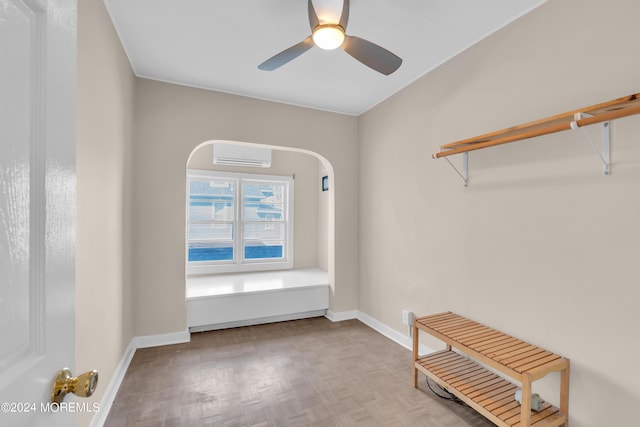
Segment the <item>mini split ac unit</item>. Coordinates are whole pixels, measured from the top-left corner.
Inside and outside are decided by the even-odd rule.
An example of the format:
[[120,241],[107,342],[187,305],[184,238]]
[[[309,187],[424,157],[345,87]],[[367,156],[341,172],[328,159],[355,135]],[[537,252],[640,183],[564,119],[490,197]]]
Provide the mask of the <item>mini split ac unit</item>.
[[213,143],[213,164],[218,165],[267,168],[271,166],[271,149],[232,143]]

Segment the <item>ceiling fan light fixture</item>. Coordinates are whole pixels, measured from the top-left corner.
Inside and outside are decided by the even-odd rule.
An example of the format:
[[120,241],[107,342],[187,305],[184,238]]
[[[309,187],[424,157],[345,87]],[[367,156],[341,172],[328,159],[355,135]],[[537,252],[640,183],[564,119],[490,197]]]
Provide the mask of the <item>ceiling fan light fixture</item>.
[[343,44],[345,38],[345,34],[344,30],[341,26],[332,24],[325,24],[319,25],[313,30],[312,38],[315,45],[322,49],[331,50],[338,48]]
[[[314,4],[315,1],[330,1],[328,0],[307,0],[309,24],[312,34],[300,42],[284,50],[258,65],[258,69],[266,71],[272,71],[293,60],[314,46],[327,50],[332,50],[340,47],[348,54],[366,66],[384,75],[389,75],[396,71],[402,63],[402,59],[393,53],[365,39],[351,35],[347,37],[345,33],[349,18],[350,0],[342,0],[342,9],[339,20],[325,21],[320,19]],[[339,0],[330,0],[334,3]]]

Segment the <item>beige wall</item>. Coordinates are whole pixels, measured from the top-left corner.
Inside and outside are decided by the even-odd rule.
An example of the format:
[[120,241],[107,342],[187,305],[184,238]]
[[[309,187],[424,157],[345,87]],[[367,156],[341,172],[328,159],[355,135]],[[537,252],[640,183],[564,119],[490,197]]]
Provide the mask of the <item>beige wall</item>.
[[[640,372],[638,368],[640,279],[637,265],[640,252],[640,192],[640,116],[622,119],[613,124],[613,176],[603,177],[601,165],[581,131],[567,132],[470,153],[470,187],[466,187],[445,161],[429,158],[443,144],[640,91],[640,59],[638,53],[640,3],[635,0],[620,0],[609,2],[567,0],[551,1],[430,73],[360,118],[359,241],[360,259],[359,310],[405,333],[401,315],[404,308],[422,315],[450,310],[488,324],[572,359],[570,416],[572,427],[628,426],[634,424],[640,395]],[[553,375],[538,388],[543,398],[557,402],[558,377]],[[599,142],[599,127],[586,129]]]
[[[315,151],[330,161],[331,192],[319,195],[318,211],[335,209],[335,254],[329,245],[326,265],[335,273],[331,309],[336,312],[357,309],[403,332],[402,309],[424,314],[451,309],[572,358],[571,419],[572,426],[630,425],[640,395],[640,378],[634,356],[640,349],[636,328],[640,324],[637,259],[640,248],[640,202],[637,185],[640,180],[640,117],[620,119],[613,126],[613,176],[603,178],[597,158],[580,132],[568,132],[472,153],[470,163],[471,184],[468,189],[444,160],[429,160],[441,144],[639,91],[636,19],[640,6],[635,0],[604,2],[552,1],[450,61],[359,118],[345,116],[134,78],[100,0],[79,2],[78,105],[78,203],[77,370],[99,369],[102,379],[94,400],[99,400],[131,336],[176,332],[186,329],[184,299],[184,234],[185,166],[190,153],[198,144],[211,139],[228,139]],[[557,377],[552,376],[536,390],[553,402]],[[597,138],[599,129],[587,129]],[[319,250],[318,265],[324,264]]]
[[[212,170],[253,174],[288,176],[295,176],[294,185],[294,269],[319,268],[318,260],[319,240],[326,241],[328,237],[326,233],[322,235],[318,234],[320,213],[318,209],[320,188],[320,181],[317,175],[319,160],[314,156],[304,153],[276,149],[272,150],[272,162],[270,168],[257,168],[218,166],[212,164],[213,155],[212,144],[207,144],[196,149],[189,160],[187,167],[193,169]],[[321,247],[326,248],[326,243]]]
[[[90,401],[99,402],[128,344],[133,336],[132,299],[130,270],[131,246],[130,180],[131,176],[131,133],[133,118],[134,77],[102,2],[97,0],[78,1],[78,83],[77,124],[77,277],[76,322],[76,374],[97,368],[100,375],[98,387]],[[79,413],[78,426],[88,426],[93,413]]]
[[[332,214],[333,210],[332,186],[329,180],[329,191],[320,191],[318,203],[318,228],[317,232],[318,238],[318,256],[317,261],[318,267],[329,272],[329,259],[332,255],[333,248],[329,246],[329,219]],[[321,189],[321,181],[324,176],[328,176],[328,171],[326,165],[322,162],[320,162],[317,170],[316,181]]]
[[137,335],[149,335],[186,330],[185,295],[185,169],[189,155],[199,144],[214,139],[248,142],[293,148],[317,153],[330,162],[335,186],[332,194],[335,200],[335,229],[330,238],[335,237],[335,254],[329,261],[329,269],[333,276],[330,306],[333,311],[354,310],[357,306],[357,191],[358,185],[357,162],[357,119],[353,117],[290,106],[147,80],[139,79],[136,83],[136,97],[134,141],[134,242],[135,322]]

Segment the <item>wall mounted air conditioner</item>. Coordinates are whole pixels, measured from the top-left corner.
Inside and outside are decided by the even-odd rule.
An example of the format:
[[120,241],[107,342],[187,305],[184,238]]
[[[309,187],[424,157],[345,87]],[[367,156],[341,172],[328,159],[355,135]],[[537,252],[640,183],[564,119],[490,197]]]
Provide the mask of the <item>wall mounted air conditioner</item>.
[[229,143],[213,143],[213,164],[218,165],[249,167],[258,167],[267,168],[271,166],[271,158],[272,156],[271,149],[245,145]]

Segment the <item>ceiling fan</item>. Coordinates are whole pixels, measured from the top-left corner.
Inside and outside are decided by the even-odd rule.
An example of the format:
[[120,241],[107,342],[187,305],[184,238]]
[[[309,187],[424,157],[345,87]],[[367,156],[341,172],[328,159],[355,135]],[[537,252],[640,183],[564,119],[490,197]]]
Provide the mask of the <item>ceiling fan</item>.
[[350,4],[349,0],[343,0],[343,5],[339,23],[321,23],[311,0],[308,0],[308,8],[309,22],[312,34],[301,42],[286,49],[267,60],[258,66],[259,70],[271,71],[276,69],[296,58],[311,48],[315,45],[326,50],[331,50],[340,47],[350,55],[365,65],[385,75],[389,75],[398,69],[402,63],[402,59],[391,52],[367,40],[354,36],[347,35],[346,30],[348,22]]

